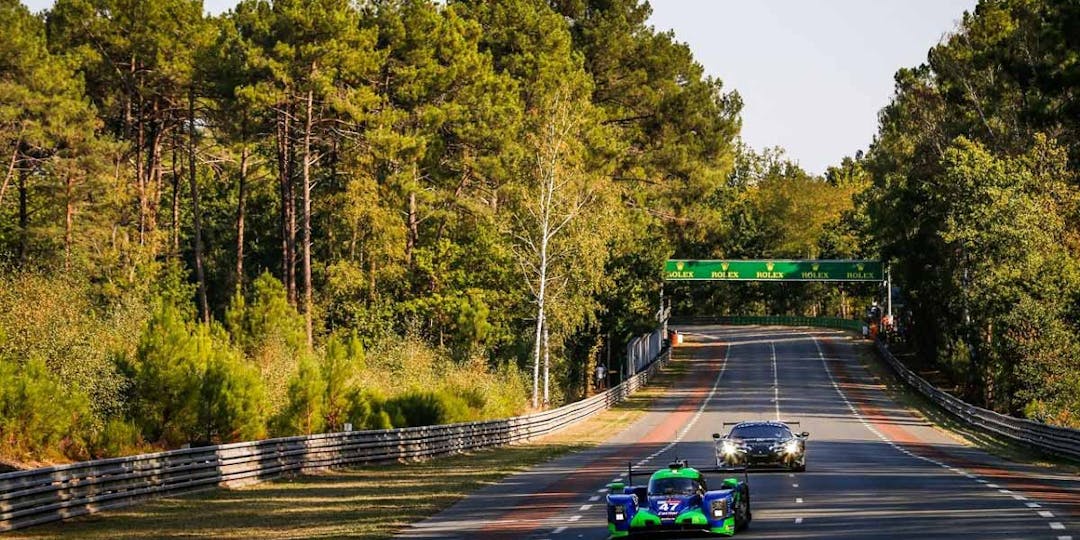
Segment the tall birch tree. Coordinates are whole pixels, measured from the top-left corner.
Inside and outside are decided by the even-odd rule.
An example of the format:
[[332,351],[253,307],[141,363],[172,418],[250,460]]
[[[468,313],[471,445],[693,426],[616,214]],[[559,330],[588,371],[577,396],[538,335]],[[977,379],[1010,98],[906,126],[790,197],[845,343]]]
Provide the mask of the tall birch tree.
[[[603,196],[603,177],[586,168],[589,134],[590,110],[587,101],[579,99],[564,89],[531,113],[542,119],[533,133],[529,134],[526,145],[531,153],[523,170],[523,182],[514,195],[515,206],[510,221],[511,247],[534,306],[533,382],[532,403],[534,408],[548,404],[550,396],[550,306],[587,278],[572,271],[587,251],[591,257],[603,259],[603,251],[587,250],[587,240],[604,236],[603,232],[594,229],[583,235],[601,214],[598,203]],[[541,369],[543,373],[543,395],[540,388]]]

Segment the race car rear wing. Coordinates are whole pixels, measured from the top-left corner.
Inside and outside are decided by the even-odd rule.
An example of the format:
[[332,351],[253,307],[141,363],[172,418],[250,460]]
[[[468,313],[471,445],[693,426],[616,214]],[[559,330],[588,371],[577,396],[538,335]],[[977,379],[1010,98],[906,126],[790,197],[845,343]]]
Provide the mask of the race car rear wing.
[[[744,481],[748,484],[748,468],[744,466],[716,466],[712,467],[694,467],[698,472],[705,473],[742,473],[744,477]],[[633,477],[635,473],[632,462],[627,461],[627,481],[626,485],[633,486]],[[676,460],[669,465],[669,467],[689,467],[687,460]],[[652,474],[645,471],[640,470],[636,472],[639,475],[643,474],[647,475]]]
[[[777,420],[777,422],[789,425],[801,425],[801,421],[797,421]],[[740,424],[747,422],[748,421],[739,421],[737,422],[723,422],[721,426],[732,426]]]
[[[789,426],[801,426],[801,421],[776,421]],[[722,428],[738,425],[743,423],[746,421],[741,421],[737,422],[722,422]],[[723,437],[722,434],[714,433],[712,437],[714,439],[719,439]],[[799,435],[802,436],[801,432]]]

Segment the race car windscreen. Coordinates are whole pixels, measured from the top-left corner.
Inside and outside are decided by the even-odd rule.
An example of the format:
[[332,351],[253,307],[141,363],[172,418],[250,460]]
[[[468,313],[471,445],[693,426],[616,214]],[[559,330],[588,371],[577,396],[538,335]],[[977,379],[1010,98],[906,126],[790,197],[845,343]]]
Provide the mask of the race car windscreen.
[[748,425],[746,426],[738,426],[733,429],[730,435],[731,438],[740,439],[784,439],[792,436],[790,431],[786,427],[771,425]]
[[662,478],[651,480],[649,484],[649,494],[654,495],[690,495],[696,493],[696,484],[694,480],[687,478]]

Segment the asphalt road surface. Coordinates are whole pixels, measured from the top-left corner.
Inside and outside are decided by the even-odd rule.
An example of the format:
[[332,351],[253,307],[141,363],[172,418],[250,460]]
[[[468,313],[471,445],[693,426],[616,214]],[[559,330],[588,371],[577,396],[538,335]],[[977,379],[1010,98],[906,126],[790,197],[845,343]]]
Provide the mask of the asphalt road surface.
[[1080,540],[1080,481],[1077,477],[1008,462],[963,445],[897,406],[873,381],[856,359],[858,345],[848,333],[802,328],[697,326],[682,328],[688,339],[677,351],[677,357],[692,364],[692,372],[674,390],[654,402],[646,416],[597,448],[563,457],[479,491],[450,508],[403,532],[399,538],[542,539],[606,539],[604,485],[616,479],[626,479],[627,461],[650,471],[678,458],[703,466],[714,464],[712,433],[723,431],[721,423],[755,419],[801,421],[801,430],[809,431],[807,472],[750,473],[753,523],[739,538],[1038,538]]

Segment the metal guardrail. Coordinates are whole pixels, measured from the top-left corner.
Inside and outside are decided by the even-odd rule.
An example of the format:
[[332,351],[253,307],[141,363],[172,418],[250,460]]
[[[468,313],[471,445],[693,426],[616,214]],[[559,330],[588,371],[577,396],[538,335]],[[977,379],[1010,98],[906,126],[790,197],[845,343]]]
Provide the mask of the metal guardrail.
[[383,463],[451,454],[520,442],[557,431],[606,409],[623,400],[646,383],[671,358],[669,350],[663,352],[643,370],[617,386],[594,396],[553,410],[500,420],[396,429],[332,433],[175,450],[151,454],[91,461],[0,474],[0,531],[12,530],[139,503],[158,496],[179,494],[219,486],[238,486],[273,478],[292,471],[310,471],[340,466]]
[[623,373],[636,373],[654,359],[663,350],[665,337],[663,329],[657,329],[651,333],[631,339],[627,345],[626,350],[626,364]]
[[877,349],[881,356],[904,381],[964,424],[999,435],[1013,441],[1028,445],[1047,453],[1075,460],[1080,460],[1080,430],[1052,426],[1030,420],[1017,418],[1005,415],[969,404],[939,389],[909,369],[893,355],[884,342],[879,340],[877,344]]

